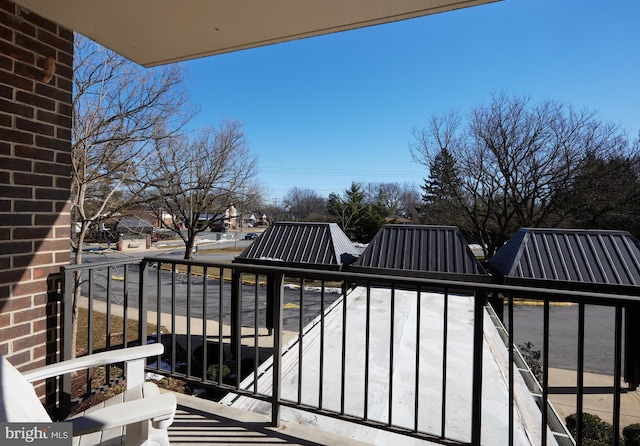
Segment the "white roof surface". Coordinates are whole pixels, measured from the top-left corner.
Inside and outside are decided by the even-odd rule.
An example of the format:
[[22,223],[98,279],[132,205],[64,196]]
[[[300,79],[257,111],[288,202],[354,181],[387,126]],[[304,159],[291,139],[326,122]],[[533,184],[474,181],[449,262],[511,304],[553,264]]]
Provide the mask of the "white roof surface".
[[[473,299],[468,296],[450,295],[448,304],[446,430],[446,437],[464,441],[471,440],[471,397],[472,381]],[[441,293],[421,293],[419,404],[419,430],[440,435],[442,397],[443,315],[445,299]],[[417,292],[395,290],[393,386],[392,424],[412,429],[414,425]],[[508,353],[488,315],[485,312],[484,328],[482,430],[482,445],[508,445]],[[390,343],[390,289],[371,289],[371,311],[368,419],[388,423],[388,414]],[[347,296],[347,326],[345,412],[358,416],[363,414],[365,358],[366,289],[358,288]],[[371,444],[387,445],[394,441],[401,445],[426,444],[422,440],[289,408],[283,406],[281,413],[282,420],[305,424]],[[340,410],[342,346],[342,298],[326,312],[323,399],[323,409]],[[540,412],[519,373],[515,373],[515,445],[540,445]],[[306,328],[303,342],[302,403],[317,406],[319,395],[320,322],[318,318]],[[298,393],[298,343],[295,339],[288,345],[283,357],[281,397],[296,402]],[[270,404],[249,398],[231,395],[221,401],[234,407],[265,413],[270,413]],[[262,373],[259,378],[259,392],[271,392],[271,365],[269,361],[261,366]],[[243,384],[252,389],[253,378],[249,377]],[[548,434],[548,445],[557,444],[552,436]]]

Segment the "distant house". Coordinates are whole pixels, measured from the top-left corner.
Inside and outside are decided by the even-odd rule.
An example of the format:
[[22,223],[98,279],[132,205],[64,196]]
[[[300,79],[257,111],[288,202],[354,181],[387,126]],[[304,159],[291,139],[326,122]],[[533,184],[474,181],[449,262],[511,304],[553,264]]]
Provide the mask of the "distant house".
[[228,225],[228,221],[226,213],[204,213],[199,215],[198,220],[198,227],[204,229],[211,229],[215,227],[222,227]]
[[394,215],[392,216],[386,217],[385,220],[387,224],[414,224],[414,222],[410,218],[403,216],[398,215]]
[[243,225],[253,227],[256,225],[256,221],[258,220],[254,213],[251,213],[250,215],[245,218],[244,214],[242,217]]
[[225,226],[235,229],[237,225],[236,222],[237,215],[237,211],[232,202],[225,212]]
[[158,226],[161,227],[164,225],[170,226],[172,225],[174,220],[174,216],[171,213],[163,211],[161,214],[161,221],[158,222]]

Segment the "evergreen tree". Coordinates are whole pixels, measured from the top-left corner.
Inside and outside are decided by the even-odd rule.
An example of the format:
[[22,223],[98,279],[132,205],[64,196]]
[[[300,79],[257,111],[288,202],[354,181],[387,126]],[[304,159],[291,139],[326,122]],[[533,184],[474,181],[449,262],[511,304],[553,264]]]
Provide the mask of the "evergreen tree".
[[427,224],[458,226],[467,237],[472,238],[471,226],[466,213],[462,205],[463,199],[462,183],[457,171],[456,160],[445,146],[430,162],[429,167],[429,176],[421,187],[422,191],[422,205],[420,209],[421,222]]
[[385,217],[390,217],[393,213],[393,209],[388,207],[388,203],[389,199],[387,191],[382,187],[379,187],[375,198],[370,197],[363,211],[363,216],[360,220],[357,230],[357,235],[356,240],[367,244],[376,234],[385,223]]
[[615,156],[607,158],[595,153],[591,153],[586,157],[584,162],[569,188],[561,194],[561,205],[565,212],[565,225],[570,225],[577,228],[592,229],[621,229],[628,230],[636,236],[640,236],[640,227],[637,222],[637,216],[640,211],[640,157],[636,154],[632,156]]
[[456,171],[456,160],[445,146],[430,162],[429,165],[429,178],[425,180],[425,184],[421,187],[423,191],[422,199],[425,205],[438,207],[443,204],[449,205],[455,202],[460,195],[460,190],[461,182]]
[[369,242],[384,222],[384,216],[382,216],[375,205],[366,202],[365,197],[365,193],[360,184],[353,182],[350,188],[345,191],[342,197],[334,193],[330,194],[328,206],[329,213],[335,217],[338,224],[348,237],[352,240],[360,242]]

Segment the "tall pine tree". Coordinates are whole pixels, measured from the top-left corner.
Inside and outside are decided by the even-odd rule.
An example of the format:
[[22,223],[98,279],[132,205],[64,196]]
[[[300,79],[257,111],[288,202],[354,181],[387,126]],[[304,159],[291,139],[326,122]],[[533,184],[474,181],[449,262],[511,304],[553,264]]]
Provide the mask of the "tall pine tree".
[[365,193],[360,184],[353,182],[350,188],[345,191],[342,197],[334,193],[330,194],[328,207],[329,213],[335,217],[338,224],[348,237],[352,240],[365,243],[369,242],[384,222],[384,217],[381,213],[376,205],[367,203],[365,199]]
[[429,176],[421,187],[423,191],[422,197],[421,216],[422,223],[461,226],[463,213],[460,204],[462,198],[462,183],[457,172],[456,161],[447,148],[442,148],[439,153],[435,155],[429,164]]

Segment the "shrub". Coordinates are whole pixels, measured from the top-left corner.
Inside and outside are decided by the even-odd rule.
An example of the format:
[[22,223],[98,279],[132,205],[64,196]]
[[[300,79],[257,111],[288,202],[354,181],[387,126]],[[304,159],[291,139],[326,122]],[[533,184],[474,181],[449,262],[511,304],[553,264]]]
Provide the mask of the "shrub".
[[[582,444],[585,446],[603,446],[612,444],[613,434],[613,427],[611,424],[604,421],[596,415],[587,413],[583,413],[583,417]],[[570,433],[575,437],[577,436],[577,414],[570,414],[565,420]]]
[[636,423],[627,426],[623,429],[622,433],[624,438],[625,446],[640,446],[640,423]]
[[519,349],[522,356],[534,376],[539,383],[542,383],[543,379],[542,367],[541,362],[541,354],[540,350],[534,350],[532,342],[527,342],[526,344],[522,344],[518,345],[518,349]]
[[[217,365],[210,365],[207,369],[207,378],[212,381],[217,381],[218,379],[218,374],[219,366]],[[231,370],[227,365],[223,365],[222,368],[222,377],[223,379],[229,374]]]
[[159,381],[158,381],[157,385],[162,388],[167,389],[179,393],[188,395],[192,394],[192,387],[185,381],[175,378],[169,377],[165,377]]

